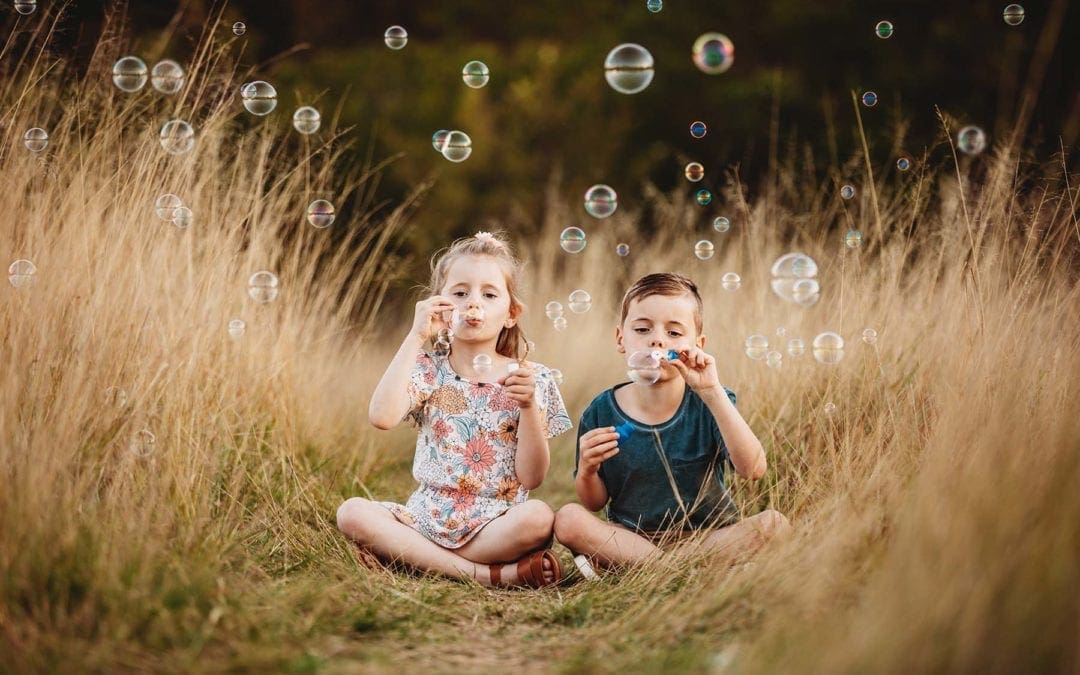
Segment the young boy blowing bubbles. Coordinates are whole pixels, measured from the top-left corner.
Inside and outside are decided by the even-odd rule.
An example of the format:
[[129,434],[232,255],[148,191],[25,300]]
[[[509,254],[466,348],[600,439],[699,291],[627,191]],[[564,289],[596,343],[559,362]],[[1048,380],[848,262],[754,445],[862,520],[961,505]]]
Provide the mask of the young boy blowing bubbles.
[[[575,489],[581,504],[567,504],[556,513],[555,536],[576,554],[586,576],[592,571],[581,555],[606,568],[636,563],[661,550],[656,546],[708,528],[699,545],[731,562],[791,529],[786,517],[772,509],[735,523],[737,512],[723,484],[723,464],[729,462],[740,477],[758,480],[768,468],[763,447],[735,407],[735,393],[720,385],[714,357],[703,351],[706,338],[702,333],[702,302],[695,283],[683,275],[659,272],[641,277],[625,294],[616,335],[617,351],[624,355],[640,351],[678,352],[678,358],[662,362],[659,379],[653,384],[627,381],[597,395],[585,410],[579,423]],[[608,523],[592,515],[607,503]]]

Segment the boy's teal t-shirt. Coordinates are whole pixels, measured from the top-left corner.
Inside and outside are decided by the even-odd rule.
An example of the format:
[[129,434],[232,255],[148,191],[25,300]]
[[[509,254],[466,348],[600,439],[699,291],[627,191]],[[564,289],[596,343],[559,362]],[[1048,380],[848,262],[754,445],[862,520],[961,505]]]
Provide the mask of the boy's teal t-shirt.
[[[737,519],[737,510],[723,483],[724,467],[732,464],[714,417],[704,401],[687,385],[681,404],[671,419],[659,425],[646,425],[632,419],[617,405],[614,390],[631,383],[625,382],[599,394],[583,412],[578,429],[578,440],[573,474],[576,478],[580,455],[580,437],[592,429],[629,423],[632,427],[629,438],[620,440],[618,453],[600,465],[598,473],[608,492],[607,516],[610,521],[645,532],[672,529],[693,529],[730,524]],[[725,391],[732,403],[737,402],[735,393],[725,387]],[[674,483],[685,509],[685,513],[675,496]],[[660,454],[661,445],[670,475]]]

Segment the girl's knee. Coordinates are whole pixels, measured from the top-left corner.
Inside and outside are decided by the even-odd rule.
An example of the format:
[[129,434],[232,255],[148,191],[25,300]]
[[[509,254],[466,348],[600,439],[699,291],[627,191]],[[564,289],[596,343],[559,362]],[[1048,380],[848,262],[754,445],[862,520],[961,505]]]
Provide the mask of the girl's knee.
[[545,502],[538,500],[529,500],[521,505],[522,515],[524,521],[521,525],[522,531],[528,533],[530,539],[535,540],[534,545],[539,546],[547,542],[552,536],[555,518],[554,512]]

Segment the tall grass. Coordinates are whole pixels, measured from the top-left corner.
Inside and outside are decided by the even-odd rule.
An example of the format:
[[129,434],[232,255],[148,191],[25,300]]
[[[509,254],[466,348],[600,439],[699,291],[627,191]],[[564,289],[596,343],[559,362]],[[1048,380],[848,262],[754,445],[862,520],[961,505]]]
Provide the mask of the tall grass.
[[[0,260],[31,259],[39,269],[33,284],[0,292],[0,671],[252,669],[392,669],[403,653],[429,670],[509,668],[595,672],[631,670],[1077,672],[1080,625],[1080,432],[1076,198],[1063,156],[1039,165],[1008,144],[955,165],[946,148],[932,148],[909,175],[879,165],[851,204],[792,162],[755,197],[733,175],[720,199],[735,224],[727,234],[712,233],[692,200],[646,188],[638,211],[628,194],[613,219],[590,224],[553,180],[537,238],[516,242],[529,264],[525,326],[540,361],[565,372],[564,397],[573,418],[624,370],[612,340],[618,300],[628,281],[647,271],[678,270],[694,276],[705,293],[707,347],[769,455],[769,473],[757,484],[730,477],[738,502],[748,515],[768,505],[790,516],[796,534],[733,570],[702,557],[667,561],[546,592],[507,592],[365,567],[334,527],[333,511],[345,496],[407,497],[413,437],[407,429],[382,434],[366,425],[367,398],[411,318],[411,305],[383,302],[398,270],[392,251],[424,186],[385,218],[372,215],[378,168],[342,166],[343,139],[333,124],[305,144],[288,128],[285,102],[268,120],[252,121],[233,94],[242,80],[220,26],[208,27],[180,96],[123,95],[108,82],[111,64],[124,50],[110,24],[83,76],[48,58],[49,17],[39,14],[34,34],[5,46],[0,147]],[[845,357],[836,367],[788,356],[775,371],[741,353],[750,333],[810,341],[821,330],[836,330],[848,341]],[[822,301],[810,309],[784,304],[767,287],[772,259],[802,249],[821,265]],[[552,471],[536,495],[557,506],[572,499],[573,433],[552,442]],[[594,306],[557,333],[539,309],[579,287],[591,291]],[[157,128],[173,116],[191,120],[199,136],[192,153],[171,157],[158,146]],[[196,214],[184,231],[155,218],[153,202],[161,192],[177,193]],[[306,204],[324,195],[353,208],[327,231],[305,224]],[[259,306],[246,296],[246,278],[264,268],[282,279],[278,300]],[[560,229],[576,222],[590,232],[587,250],[571,257],[556,246]],[[22,131],[36,125],[50,131],[49,149],[37,157],[21,146]],[[834,170],[837,178],[865,175],[869,152]],[[717,256],[701,262],[691,252],[701,237],[717,243]],[[864,231],[864,247],[848,251],[841,235],[850,226]],[[722,291],[719,277],[730,270],[743,277],[738,291]],[[225,331],[232,317],[248,323],[239,340]],[[858,340],[864,326],[880,334],[873,346]],[[631,243],[630,257],[614,256],[617,241]]]

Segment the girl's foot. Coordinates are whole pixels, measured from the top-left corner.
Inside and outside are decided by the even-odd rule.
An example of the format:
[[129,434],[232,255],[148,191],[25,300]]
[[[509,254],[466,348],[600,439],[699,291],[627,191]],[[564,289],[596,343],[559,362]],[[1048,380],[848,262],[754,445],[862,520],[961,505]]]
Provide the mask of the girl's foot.
[[544,549],[539,551],[535,551],[523,557],[515,564],[489,564],[488,586],[495,587],[526,587],[539,588],[555,584],[561,579],[561,570],[557,559],[550,549]]

